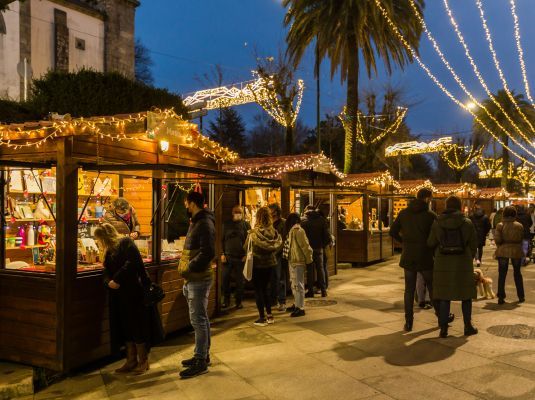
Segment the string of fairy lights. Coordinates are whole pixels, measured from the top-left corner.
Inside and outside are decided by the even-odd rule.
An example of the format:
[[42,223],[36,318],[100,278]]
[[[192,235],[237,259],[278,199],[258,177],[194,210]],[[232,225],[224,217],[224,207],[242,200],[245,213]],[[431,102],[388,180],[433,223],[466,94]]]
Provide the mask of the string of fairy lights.
[[[47,122],[47,126],[31,129],[15,125],[0,125],[0,146],[11,148],[15,150],[32,147],[38,149],[48,141],[62,136],[77,135],[92,135],[101,139],[107,138],[113,141],[154,139],[164,127],[163,123],[148,131],[140,132],[138,124],[145,124],[148,115],[138,113],[132,115],[117,117],[96,117],[88,119],[82,118],[72,119],[68,117],[64,119]],[[196,125],[182,120],[171,108],[166,110],[157,110],[153,112],[160,115],[162,121],[171,120],[176,120],[179,135],[184,138],[183,145],[187,147],[193,147],[199,149],[205,158],[210,158],[218,162],[232,162],[239,156],[234,152],[202,135],[196,130]],[[136,128],[136,133],[127,133],[129,126]]]
[[481,157],[483,152],[483,147],[466,146],[459,144],[451,144],[444,149],[440,154],[441,157],[446,164],[452,169],[456,171],[464,171],[474,163],[475,163],[477,159]]
[[429,142],[423,142],[413,141],[407,142],[397,143],[393,145],[386,147],[385,152],[385,157],[405,156],[410,155],[430,153],[444,151],[449,145],[450,147],[452,141],[452,137],[443,137],[433,141]]
[[516,0],[510,0],[511,12],[513,18],[514,26],[514,31],[515,39],[521,70],[524,85],[525,89],[526,95],[531,104],[531,105],[535,107],[535,103],[531,95],[530,87],[529,82],[527,78],[527,72],[524,59],[524,54],[521,42],[520,28],[519,24],[519,20],[518,16],[516,12]]
[[[401,42],[411,54],[411,55],[434,83],[457,105],[468,112],[473,116],[475,121],[481,125],[485,131],[489,133],[496,141],[515,156],[526,163],[528,165],[535,166],[535,164],[528,160],[502,141],[500,137],[493,132],[477,115],[477,114],[466,105],[454,96],[441,82],[430,70],[428,66],[423,62],[416,52],[410,45],[390,17],[388,13],[379,0],[375,0],[375,2],[382,15],[389,26]],[[520,145],[521,148],[525,149],[526,148]]]
[[337,183],[338,186],[344,188],[363,188],[367,186],[376,185],[384,187],[391,184],[395,189],[399,188],[399,184],[393,177],[389,171],[385,171],[372,174],[351,174],[346,176],[342,181]]
[[[414,0],[409,0],[412,7],[413,11],[432,45],[442,62],[446,67],[456,82],[473,104],[482,109],[493,122],[508,136],[523,149],[533,157],[535,156],[519,142],[516,140],[515,136],[510,134],[487,108],[468,90],[463,82],[444,55],[439,46],[436,40],[428,28],[422,16],[416,7]],[[450,15],[450,20],[456,32],[475,73],[478,78],[480,83],[488,95],[510,121],[510,118],[501,105],[497,102],[480,73],[478,68],[473,59],[455,20],[448,3],[445,3]],[[495,136],[493,132],[489,132],[489,130],[475,114],[472,110],[463,103],[455,99],[451,93],[444,88],[442,84],[439,85],[439,81],[432,78],[435,83],[455,102],[464,109],[472,114],[477,122],[488,132]],[[424,68],[428,75],[431,73],[428,69]],[[417,60],[421,66],[423,65],[418,57]],[[515,152],[515,155],[521,159],[523,158]],[[499,141],[503,146],[503,141]],[[397,33],[401,35],[398,29]],[[407,42],[406,46],[410,46]]]
[[[533,126],[529,120],[526,116],[522,111],[510,90],[506,79],[497,56],[494,46],[491,33],[490,33],[481,0],[475,0],[476,4],[478,8],[483,27],[485,32],[486,39],[488,43],[489,49],[492,55],[493,61],[501,81],[504,89],[508,97],[511,101],[517,111],[522,118],[530,128],[532,133],[535,131]],[[521,133],[522,137],[530,143],[531,143],[531,140],[527,139],[527,136]],[[443,0],[446,2],[447,4],[447,0]]]
[[[381,140],[388,135],[396,133],[400,126],[407,112],[407,108],[403,107],[397,107],[394,117],[394,121],[389,126],[384,129],[376,126],[371,125],[371,127],[382,131],[374,137],[368,137],[368,135],[364,135],[364,131],[362,127],[362,123],[361,119],[371,119],[372,121],[383,118],[384,119],[388,118],[389,114],[374,116],[376,115],[364,115],[359,111],[357,112],[356,121],[356,128],[355,137],[358,142],[367,145],[373,144]],[[342,123],[344,130],[350,129],[349,125],[353,117],[347,114],[347,108],[345,105],[339,116],[339,118]]]

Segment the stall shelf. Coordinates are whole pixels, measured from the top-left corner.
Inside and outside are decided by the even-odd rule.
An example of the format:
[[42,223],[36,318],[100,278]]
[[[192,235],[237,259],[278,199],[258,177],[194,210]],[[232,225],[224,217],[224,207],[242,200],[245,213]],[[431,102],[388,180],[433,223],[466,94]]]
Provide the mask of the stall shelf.
[[[20,199],[29,195],[28,212],[37,212],[33,199],[46,199],[51,218],[47,248],[55,249],[52,260],[48,260],[48,268],[41,269],[28,258],[25,262],[30,268],[6,269],[6,258],[15,258],[5,246],[11,246],[11,241],[3,230],[0,246],[0,358],[57,371],[65,372],[108,355],[116,350],[108,313],[107,291],[102,283],[102,268],[96,259],[81,261],[79,245],[81,238],[91,239],[91,224],[101,220],[97,209],[119,195],[131,198],[142,222],[141,238],[146,244],[146,267],[153,280],[164,287],[167,296],[159,305],[166,334],[189,325],[186,302],[181,293],[183,282],[176,270],[177,258],[167,261],[162,258],[162,232],[165,227],[164,210],[169,201],[166,183],[204,186],[208,199],[208,205],[214,210],[217,224],[221,224],[221,197],[223,184],[244,182],[253,183],[263,179],[238,176],[222,171],[222,164],[235,161],[236,155],[200,134],[194,125],[183,120],[169,109],[138,114],[76,119],[65,116],[54,120],[12,125],[0,125],[0,153],[3,226],[21,223],[14,215],[5,217],[9,191],[13,171],[32,171],[38,175],[39,193],[30,194],[25,182]],[[210,296],[209,307],[211,314],[217,309],[217,262],[213,266],[216,282]],[[95,193],[99,177],[109,177],[110,192]],[[41,189],[45,178],[55,178],[55,193],[48,193]],[[33,250],[18,246],[21,252]],[[11,204],[18,205],[16,198]]]

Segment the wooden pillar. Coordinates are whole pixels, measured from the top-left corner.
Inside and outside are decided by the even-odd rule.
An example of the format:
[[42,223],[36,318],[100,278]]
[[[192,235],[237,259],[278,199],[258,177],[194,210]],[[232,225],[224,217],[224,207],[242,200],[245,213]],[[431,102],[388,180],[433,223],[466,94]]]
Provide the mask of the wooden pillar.
[[290,202],[290,188],[289,181],[286,175],[283,175],[281,183],[281,206],[282,214],[283,218],[287,218],[290,212],[291,207]]
[[162,210],[165,206],[162,200],[162,179],[156,178],[152,180],[152,211],[154,218],[152,225],[152,261],[159,264],[161,260],[161,249],[163,226]]
[[57,321],[56,343],[58,360],[61,371],[69,371],[73,355],[69,332],[73,328],[71,319],[72,291],[77,276],[77,211],[78,195],[77,191],[78,167],[72,157],[73,137],[66,137],[57,141],[57,167],[56,171],[57,187],[56,222],[56,299]]
[[364,245],[364,253],[365,261],[368,262],[369,254],[369,249],[370,237],[371,233],[369,223],[369,198],[368,194],[363,194],[363,225],[365,242]]
[[338,236],[338,216],[337,197],[335,192],[329,192],[330,214],[331,218],[330,225],[331,233],[334,237],[335,246],[333,248],[333,253],[332,251],[333,256],[334,268],[335,274],[337,274],[337,258]]
[[222,242],[223,220],[223,204],[222,199],[224,186],[219,184],[210,184],[209,190],[210,196],[210,206],[214,212],[215,218],[216,235],[215,236],[215,261],[217,265],[216,280],[213,287],[216,289],[216,310],[220,310],[220,298],[222,278],[222,265],[220,257],[222,253]]

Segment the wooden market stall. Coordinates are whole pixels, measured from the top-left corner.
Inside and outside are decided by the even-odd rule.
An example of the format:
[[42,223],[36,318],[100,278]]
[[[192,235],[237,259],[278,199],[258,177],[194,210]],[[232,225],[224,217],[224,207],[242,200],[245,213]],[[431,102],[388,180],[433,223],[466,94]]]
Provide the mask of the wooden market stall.
[[389,227],[392,221],[393,204],[392,199],[393,190],[397,187],[397,183],[388,172],[376,172],[372,173],[350,174],[338,185],[340,189],[337,195],[337,203],[339,207],[339,222],[337,230],[338,240],[338,261],[360,264],[367,264],[388,258],[393,256],[393,241],[389,234]]
[[[283,217],[285,217],[291,212],[302,213],[307,204],[313,204],[320,209],[330,222],[331,233],[336,236],[336,200],[335,196],[336,186],[343,176],[334,165],[331,160],[322,154],[303,154],[294,155],[237,159],[232,165],[226,165],[225,169],[237,175],[256,176],[271,179],[280,182],[280,188],[263,188],[258,186],[243,186],[235,189],[227,203],[241,204],[245,206],[251,222],[253,222],[255,211],[258,206],[266,205],[277,202],[281,205]],[[329,275],[336,274],[336,246],[327,250]],[[229,192],[233,189],[228,187]]]
[[444,183],[442,184],[433,184],[432,190],[433,190],[432,210],[439,214],[441,214],[445,209],[445,200],[450,196],[458,196],[462,201],[463,210],[467,215],[474,204],[477,197],[477,189],[475,184],[465,183]]
[[494,209],[498,210],[503,208],[511,203],[511,194],[503,188],[499,187],[493,188],[478,188],[476,196],[477,202],[481,205],[487,215],[490,215]]
[[[152,279],[164,288],[166,295],[159,308],[166,334],[189,325],[187,306],[181,290],[183,283],[176,270],[187,227],[187,219],[182,201],[185,192],[195,186],[203,190],[209,207],[214,209],[217,224],[221,223],[220,199],[223,185],[245,181],[247,176],[236,176],[221,170],[222,164],[234,161],[236,155],[201,135],[195,125],[184,121],[171,110],[126,115],[81,119],[63,119],[13,125],[0,125],[0,152],[3,230],[0,245],[0,359],[12,361],[64,372],[110,354],[115,350],[108,316],[107,293],[102,280],[102,267],[92,235],[95,226],[106,217],[105,212],[115,197],[124,196],[135,209],[141,226],[141,235],[137,243]],[[213,313],[217,305],[217,264],[213,264],[216,282],[210,296],[209,309]],[[169,242],[171,230],[174,236]]]

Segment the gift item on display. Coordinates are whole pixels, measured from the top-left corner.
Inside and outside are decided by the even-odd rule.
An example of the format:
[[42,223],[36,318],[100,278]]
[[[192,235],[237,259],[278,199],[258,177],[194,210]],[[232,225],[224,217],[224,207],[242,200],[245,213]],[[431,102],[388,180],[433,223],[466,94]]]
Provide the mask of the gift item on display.
[[43,199],[40,199],[37,203],[36,209],[34,213],[33,212],[33,217],[37,219],[51,219],[52,216],[49,209],[46,205]]
[[12,192],[21,192],[24,190],[23,185],[22,174],[20,170],[11,170],[9,176],[9,191]]
[[25,229],[23,225],[21,225],[18,230],[17,237],[17,239],[20,239],[20,243],[19,246],[26,245],[26,234]]
[[40,184],[38,181],[39,177],[38,173],[35,172],[31,170],[24,170],[23,173],[24,177],[24,181],[26,188],[26,192],[32,194],[42,193],[41,192]]
[[29,224],[27,228],[26,237],[26,245],[29,246],[34,246],[35,244],[35,233],[34,226],[31,224]]

